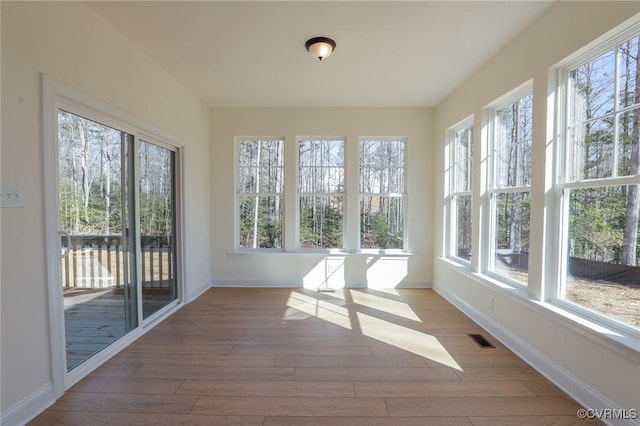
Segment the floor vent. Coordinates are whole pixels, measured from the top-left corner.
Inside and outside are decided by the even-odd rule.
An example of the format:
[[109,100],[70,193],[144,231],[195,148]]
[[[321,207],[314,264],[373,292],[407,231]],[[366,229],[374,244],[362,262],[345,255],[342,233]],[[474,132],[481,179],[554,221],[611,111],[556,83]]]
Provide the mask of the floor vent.
[[478,334],[468,334],[468,336],[472,338],[481,348],[494,348],[496,347],[483,336],[484,335]]

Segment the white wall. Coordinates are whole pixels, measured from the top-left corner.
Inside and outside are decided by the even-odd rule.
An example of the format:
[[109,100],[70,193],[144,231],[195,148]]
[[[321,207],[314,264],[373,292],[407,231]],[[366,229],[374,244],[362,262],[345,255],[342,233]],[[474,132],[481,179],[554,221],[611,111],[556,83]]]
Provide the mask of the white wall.
[[[349,180],[349,174],[358,168],[357,147],[359,136],[407,136],[408,165],[408,215],[407,224],[410,256],[403,258],[382,258],[352,254],[345,256],[331,256],[332,260],[326,269],[331,276],[330,286],[428,286],[432,279],[432,188],[431,181],[432,157],[433,111],[428,109],[315,108],[228,109],[214,108],[211,112],[211,143],[212,185],[211,190],[213,238],[212,259],[215,272],[215,285],[300,286],[318,287],[324,279],[324,256],[295,253],[294,224],[289,221],[285,229],[291,252],[262,256],[233,254],[235,229],[234,212],[234,136],[285,136],[285,185],[295,189],[295,160],[296,136],[331,136],[346,137],[347,190],[353,187],[357,193],[357,172]],[[293,219],[296,205],[285,198],[288,218]],[[355,223],[355,234],[348,229],[347,233],[358,238],[357,223],[352,217],[347,219],[347,227]],[[385,278],[380,275],[381,268],[390,273]],[[357,197],[351,195],[346,202],[357,202]]]
[[[552,238],[550,223],[543,202],[550,184],[551,149],[548,144],[554,134],[547,129],[547,106],[549,71],[555,64],[639,12],[640,2],[558,2],[455,91],[436,110],[436,124],[435,177],[436,185],[435,200],[444,198],[444,147],[446,130],[471,114],[475,115],[475,133],[480,135],[482,107],[532,78],[534,85],[534,122],[532,206],[532,228],[540,231],[532,232],[529,283],[539,283],[545,279],[544,264],[552,264],[554,259],[542,257],[544,245]],[[588,330],[522,295],[515,295],[488,282],[441,258],[437,258],[434,265],[434,288],[464,309],[472,317],[506,340],[525,357],[582,402],[597,408],[640,408],[640,354]],[[435,216],[435,229],[444,230],[444,210],[442,204],[437,204]],[[443,231],[435,235],[435,256],[443,256]],[[539,291],[529,291],[530,298],[543,300]],[[494,310],[489,310],[487,302],[489,295],[494,296]],[[473,165],[478,171],[481,165],[479,157]],[[474,179],[479,186],[477,175]]]
[[196,294],[211,284],[209,224],[209,109],[83,3],[75,2],[2,2],[1,6],[2,146],[2,183],[20,185],[24,190],[26,201],[24,209],[2,209],[1,331],[1,408],[3,414],[51,384],[49,322],[45,256],[45,228],[41,100],[40,73],[45,73],[176,136],[185,147],[185,169],[186,277],[188,294]]

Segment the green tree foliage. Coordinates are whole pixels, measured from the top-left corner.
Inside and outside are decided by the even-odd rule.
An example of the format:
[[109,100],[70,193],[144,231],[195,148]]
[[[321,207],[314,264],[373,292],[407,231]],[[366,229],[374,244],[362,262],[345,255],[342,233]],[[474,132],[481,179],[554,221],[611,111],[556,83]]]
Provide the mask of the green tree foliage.
[[[240,246],[247,248],[278,248],[282,247],[282,228],[281,211],[276,206],[275,197],[257,197],[242,197],[239,205],[240,211],[240,235],[241,237]],[[258,207],[256,216],[256,202]]]
[[570,256],[596,261],[614,263],[620,263],[620,253],[624,230],[625,197],[621,195],[621,187],[609,187],[578,190],[571,191],[570,198],[569,230],[570,246]]
[[326,196],[310,196],[306,197],[301,197],[300,206],[300,248],[341,248],[343,245],[343,206],[342,197]]

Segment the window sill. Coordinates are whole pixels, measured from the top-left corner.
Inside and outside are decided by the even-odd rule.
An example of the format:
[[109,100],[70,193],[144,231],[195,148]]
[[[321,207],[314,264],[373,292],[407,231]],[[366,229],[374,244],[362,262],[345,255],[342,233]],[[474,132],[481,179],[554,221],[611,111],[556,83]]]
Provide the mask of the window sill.
[[561,303],[539,301],[531,299],[528,295],[526,287],[511,285],[483,274],[471,271],[470,265],[459,261],[455,258],[448,258],[440,257],[439,260],[454,268],[458,273],[466,275],[472,280],[501,293],[513,301],[526,307],[534,309],[547,319],[588,339],[614,352],[635,363],[640,365],[640,340],[633,333],[626,335],[605,324],[593,321],[572,311]]
[[625,335],[604,324],[595,322],[576,313],[569,309],[562,306],[562,303],[548,302],[540,302],[531,300],[532,303],[539,306],[546,311],[555,314],[548,316],[558,323],[567,326],[582,335],[596,341],[607,348],[613,350],[628,359],[640,365],[640,340],[632,335]]

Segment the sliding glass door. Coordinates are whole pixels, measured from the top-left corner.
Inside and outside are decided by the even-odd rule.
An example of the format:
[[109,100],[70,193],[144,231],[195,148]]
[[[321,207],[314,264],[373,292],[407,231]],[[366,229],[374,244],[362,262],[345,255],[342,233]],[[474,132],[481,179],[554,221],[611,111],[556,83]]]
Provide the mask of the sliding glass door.
[[144,141],[139,142],[139,202],[142,298],[143,318],[147,318],[173,301],[177,299],[175,228],[176,213],[175,204],[175,154],[172,150]]
[[133,227],[130,184],[132,177],[132,166],[129,153],[133,145],[133,137],[127,133],[59,109],[58,114],[58,158],[59,230],[61,237],[61,283],[63,291],[67,372],[71,370],[137,327],[136,255],[135,242],[130,231]]
[[64,304],[64,329],[67,372],[72,370],[138,327],[148,318],[178,299],[176,248],[176,152],[166,147],[136,139],[133,135],[59,108],[57,113],[58,143],[58,226],[60,237],[60,277]]

